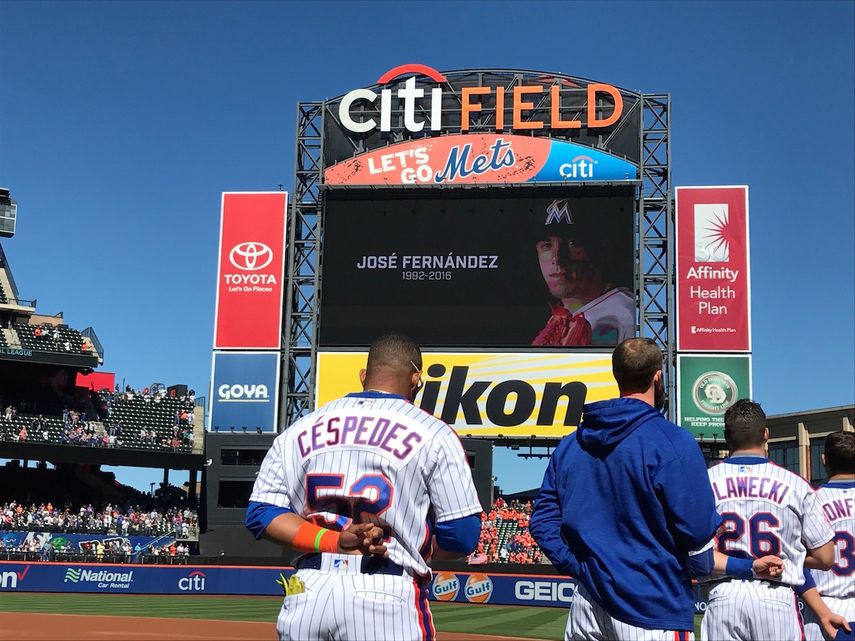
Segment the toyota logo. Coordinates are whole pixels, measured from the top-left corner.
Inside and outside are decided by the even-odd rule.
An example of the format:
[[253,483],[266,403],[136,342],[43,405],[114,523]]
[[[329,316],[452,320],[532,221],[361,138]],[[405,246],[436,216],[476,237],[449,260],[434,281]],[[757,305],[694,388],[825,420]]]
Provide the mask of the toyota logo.
[[273,261],[273,252],[267,245],[257,242],[243,242],[233,247],[229,255],[229,259],[232,265],[238,269],[248,271],[258,271],[268,266]]

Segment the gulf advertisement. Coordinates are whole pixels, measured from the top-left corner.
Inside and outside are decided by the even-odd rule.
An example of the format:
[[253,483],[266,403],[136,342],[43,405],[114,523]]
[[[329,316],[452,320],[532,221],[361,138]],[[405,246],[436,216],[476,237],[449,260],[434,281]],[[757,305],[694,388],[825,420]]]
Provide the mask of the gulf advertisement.
[[[575,430],[581,420],[583,404],[618,396],[618,389],[611,372],[611,353],[563,353],[557,354],[423,352],[423,387],[415,399],[415,404],[449,424],[463,437],[542,437],[559,438]],[[317,407],[360,388],[358,372],[365,367],[367,352],[321,352],[318,356],[316,375],[316,401]]]
[[228,432],[232,427],[237,431],[249,431],[254,433],[259,429],[263,432],[275,432],[278,409],[279,369],[279,352],[250,352],[240,351],[235,352],[214,352],[212,365],[213,377],[211,393],[211,411],[210,428]]
[[731,405],[741,398],[751,398],[751,356],[747,354],[720,355],[706,354],[680,354],[677,358],[678,402],[678,424],[688,430],[698,439],[705,441],[724,438],[724,415]]
[[751,352],[750,319],[750,276],[748,210],[748,186],[724,186],[720,187],[676,187],[677,351]]
[[284,271],[287,192],[225,192],[222,196],[219,254],[215,316],[214,349],[280,349],[280,340]]
[[324,184],[345,186],[372,185],[453,185],[590,182],[599,181],[631,181],[637,178],[637,167],[627,160],[593,148],[555,139],[508,134],[459,134],[404,142],[360,154],[327,168],[324,173]]

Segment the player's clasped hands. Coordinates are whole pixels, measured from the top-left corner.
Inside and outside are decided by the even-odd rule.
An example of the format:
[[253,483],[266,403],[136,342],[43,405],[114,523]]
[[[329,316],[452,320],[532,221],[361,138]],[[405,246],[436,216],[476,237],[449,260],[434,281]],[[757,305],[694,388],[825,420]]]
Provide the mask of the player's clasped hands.
[[752,565],[755,576],[759,579],[774,579],[782,575],[784,566],[784,561],[779,557],[772,555],[767,555],[755,560]]
[[387,555],[387,547],[383,544],[383,540],[386,535],[383,528],[373,523],[354,523],[340,533],[339,544],[341,553],[359,555],[371,555],[383,557]]

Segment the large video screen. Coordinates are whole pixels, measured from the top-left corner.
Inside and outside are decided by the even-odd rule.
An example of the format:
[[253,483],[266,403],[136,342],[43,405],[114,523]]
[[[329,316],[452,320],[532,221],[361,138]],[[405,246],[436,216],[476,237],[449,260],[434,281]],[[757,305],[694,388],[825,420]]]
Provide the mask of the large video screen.
[[557,191],[540,189],[470,190],[453,194],[434,190],[418,194],[387,191],[329,191],[327,197],[322,256],[321,314],[318,340],[323,347],[365,346],[384,331],[404,332],[425,347],[571,347],[612,346],[635,333],[636,316],[633,195],[630,189],[617,187],[595,191],[576,187]]

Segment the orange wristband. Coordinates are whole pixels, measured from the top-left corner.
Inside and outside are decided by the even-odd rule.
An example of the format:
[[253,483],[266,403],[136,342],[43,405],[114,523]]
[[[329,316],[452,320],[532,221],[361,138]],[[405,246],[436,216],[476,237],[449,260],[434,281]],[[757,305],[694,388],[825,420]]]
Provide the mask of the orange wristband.
[[338,546],[340,534],[332,530],[320,527],[308,522],[304,522],[299,528],[291,544],[294,549],[306,552],[327,552],[334,553],[338,551]]

